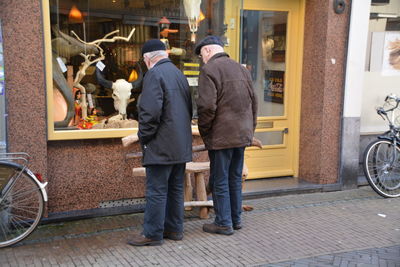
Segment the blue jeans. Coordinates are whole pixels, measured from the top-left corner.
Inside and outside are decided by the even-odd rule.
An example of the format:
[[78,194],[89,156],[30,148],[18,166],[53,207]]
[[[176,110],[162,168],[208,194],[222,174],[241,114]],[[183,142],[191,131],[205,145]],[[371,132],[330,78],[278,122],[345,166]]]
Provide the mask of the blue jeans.
[[143,233],[146,237],[155,240],[163,240],[163,231],[172,232],[183,232],[184,207],[183,184],[184,183],[185,163],[180,164],[170,165],[152,165],[146,167],[146,202],[144,218]]
[[245,147],[241,148],[234,148],[218,150],[209,150],[208,152],[210,160],[210,177],[209,184],[212,191],[212,195],[214,204],[214,208],[216,216],[214,223],[219,226],[229,226],[241,224],[242,200],[242,175]]

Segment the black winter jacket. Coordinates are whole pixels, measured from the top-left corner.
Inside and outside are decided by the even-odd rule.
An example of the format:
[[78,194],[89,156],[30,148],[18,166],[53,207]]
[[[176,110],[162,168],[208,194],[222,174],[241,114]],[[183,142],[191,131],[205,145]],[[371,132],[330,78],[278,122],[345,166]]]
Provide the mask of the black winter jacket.
[[143,166],[152,165],[165,165],[183,163],[188,162],[192,160],[192,135],[191,130],[192,108],[191,96],[188,83],[186,78],[178,68],[168,59],[162,59],[152,68],[145,74],[142,93],[138,103],[139,115],[139,130],[138,135],[143,151]]

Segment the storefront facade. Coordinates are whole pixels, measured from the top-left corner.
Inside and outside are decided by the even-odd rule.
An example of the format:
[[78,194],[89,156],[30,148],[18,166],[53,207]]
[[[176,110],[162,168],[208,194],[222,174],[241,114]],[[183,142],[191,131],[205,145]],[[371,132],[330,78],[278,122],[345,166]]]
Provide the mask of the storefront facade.
[[[387,109],[390,104],[384,102],[387,95],[394,94],[400,97],[400,69],[396,63],[396,52],[397,44],[393,48],[390,44],[400,38],[400,1],[373,1],[370,9],[369,17],[367,47],[365,55],[364,75],[363,84],[361,113],[360,128],[360,163],[362,160],[363,152],[367,145],[379,135],[388,130],[388,122],[382,119],[376,112],[376,107],[383,106]],[[400,124],[400,110],[395,110],[394,115],[394,122],[398,127]]]
[[[0,16],[3,27],[6,111],[8,115],[6,131],[8,151],[25,151],[34,156],[31,167],[48,179],[48,214],[50,218],[102,213],[102,209],[118,203],[139,203],[144,196],[144,178],[132,176],[131,167],[140,166],[140,159],[125,160],[126,153],[139,150],[138,144],[128,148],[122,148],[121,138],[137,131],[135,103],[140,92],[139,82],[145,67],[140,62],[140,49],[145,40],[158,37],[168,44],[171,59],[187,77],[195,99],[197,88],[197,78],[201,63],[193,52],[195,42],[209,34],[222,36],[227,54],[250,69],[259,100],[259,116],[256,137],[263,142],[263,149],[249,148],[246,153],[246,163],[249,168],[249,179],[289,177],[333,189],[340,189],[339,171],[344,82],[350,11],[350,1],[285,0],[165,1],[150,0],[138,1],[72,1],[68,0],[44,1],[14,1],[0,4]],[[118,90],[124,87],[116,84],[119,78],[124,80],[132,91],[126,100]],[[119,113],[121,120],[116,123],[107,119]],[[205,154],[196,154],[195,159],[206,160]],[[112,41],[113,36],[120,36],[125,38]],[[90,63],[81,65],[85,57]],[[97,63],[101,55],[103,66]],[[80,76],[79,67],[86,72]],[[80,119],[91,116],[85,122]]]

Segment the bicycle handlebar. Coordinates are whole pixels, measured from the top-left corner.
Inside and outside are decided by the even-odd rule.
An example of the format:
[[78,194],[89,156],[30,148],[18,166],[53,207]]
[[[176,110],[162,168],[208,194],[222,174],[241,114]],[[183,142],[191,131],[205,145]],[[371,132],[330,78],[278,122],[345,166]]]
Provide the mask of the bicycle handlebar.
[[393,111],[395,109],[399,107],[400,102],[400,98],[393,94],[389,94],[391,95],[386,96],[385,101],[386,102],[391,99],[395,101],[396,101],[396,105],[393,107],[389,109],[385,110],[381,107],[376,108],[377,113],[381,116],[383,115],[387,116],[387,112]]
[[396,101],[398,105],[400,101],[400,97],[395,96],[397,95],[391,94],[387,96],[386,95],[385,102],[389,100],[390,99],[392,99]]
[[7,152],[5,153],[0,153],[0,160],[11,161],[22,161],[26,163],[24,164],[28,164],[31,158],[32,157],[28,154],[24,152],[15,152],[9,153],[11,152]]
[[391,95],[387,95],[385,99],[385,102],[387,102],[390,100],[394,100],[396,103],[397,104],[393,107],[386,110],[382,107],[378,107],[376,108],[377,114],[383,118],[384,120],[388,120],[389,124],[391,128],[394,126],[392,121],[391,120],[388,115],[388,112],[390,112],[398,108],[400,103],[400,98],[393,94],[389,94]]
[[384,107],[378,107],[377,109],[376,107],[377,114],[382,117],[383,120],[386,120],[385,117],[388,118],[387,116],[387,112],[382,108]]

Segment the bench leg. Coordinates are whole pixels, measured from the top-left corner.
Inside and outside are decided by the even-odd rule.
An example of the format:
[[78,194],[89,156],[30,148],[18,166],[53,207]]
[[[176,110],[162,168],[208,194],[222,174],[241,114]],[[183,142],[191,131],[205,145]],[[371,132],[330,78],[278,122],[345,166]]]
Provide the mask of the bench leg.
[[[196,190],[197,200],[200,201],[205,201],[207,200],[207,196],[206,191],[204,177],[204,173],[195,173]],[[209,218],[208,209],[207,207],[200,207],[200,213],[199,217],[202,219],[207,219]]]
[[[186,173],[185,175],[184,186],[184,202],[188,202],[193,200],[193,188],[191,182],[191,177],[190,173]],[[184,210],[189,211],[193,209],[191,206],[188,206],[184,208],[186,209]]]

